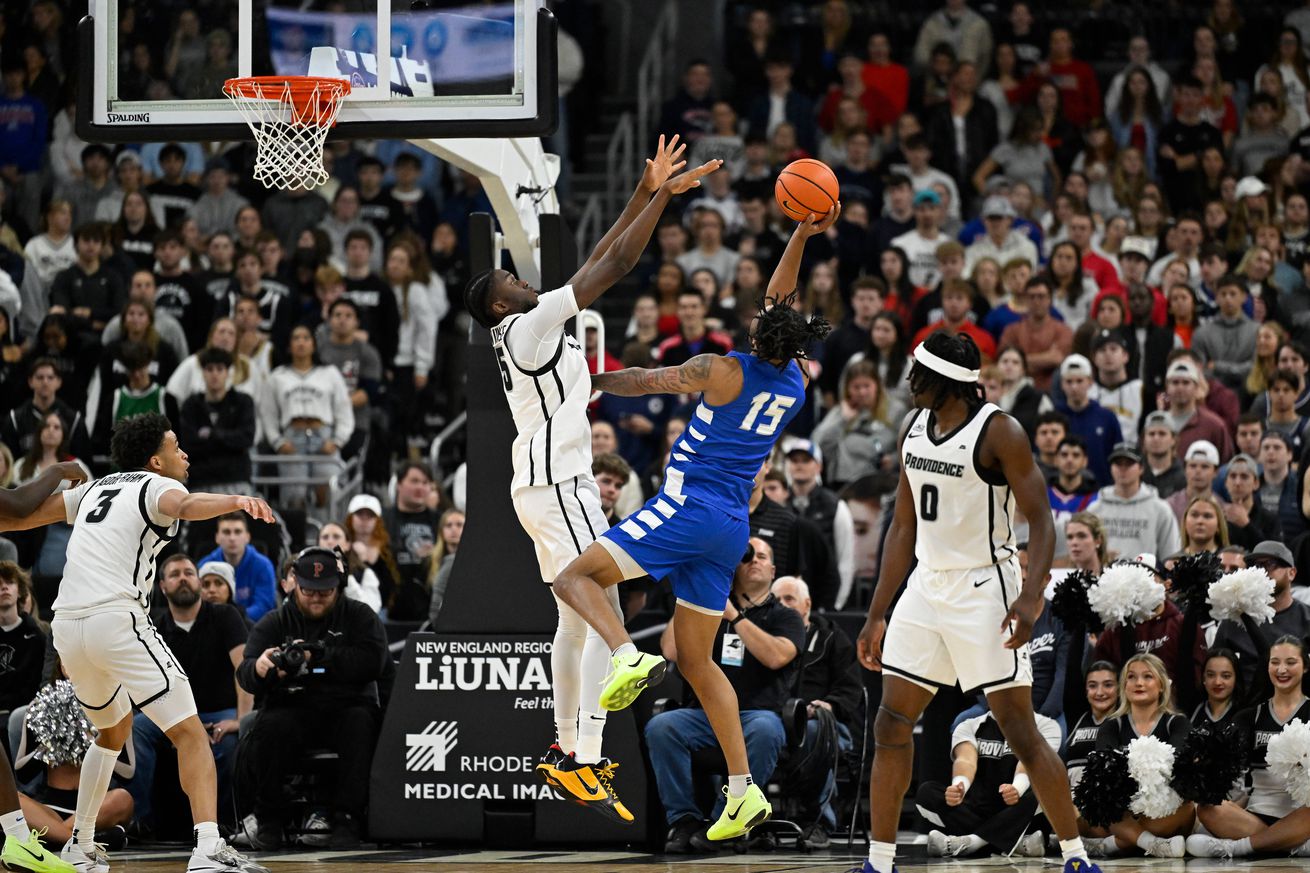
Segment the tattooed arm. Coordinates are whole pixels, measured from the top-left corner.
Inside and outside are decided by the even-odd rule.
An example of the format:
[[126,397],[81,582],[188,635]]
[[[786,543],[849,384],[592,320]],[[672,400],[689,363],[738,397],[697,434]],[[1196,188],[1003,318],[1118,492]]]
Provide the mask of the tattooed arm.
[[710,354],[702,354],[692,358],[680,366],[653,369],[631,368],[591,376],[593,389],[620,396],[640,396],[652,394],[686,394],[704,392],[722,386],[723,380],[731,377],[733,369],[740,376],[740,367],[732,359]]

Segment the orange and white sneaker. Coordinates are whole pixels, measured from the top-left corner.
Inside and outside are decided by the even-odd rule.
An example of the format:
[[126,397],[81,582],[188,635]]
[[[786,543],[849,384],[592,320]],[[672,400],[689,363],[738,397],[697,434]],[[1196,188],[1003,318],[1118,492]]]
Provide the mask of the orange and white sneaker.
[[557,743],[553,743],[534,768],[544,779],[547,785],[558,790],[560,786],[557,770],[561,763],[568,758]]
[[573,755],[568,755],[555,767],[555,776],[561,789],[569,800],[592,809],[621,824],[631,824],[636,819],[617,797],[612,784],[615,771],[619,765],[604,758],[593,764],[580,764]]

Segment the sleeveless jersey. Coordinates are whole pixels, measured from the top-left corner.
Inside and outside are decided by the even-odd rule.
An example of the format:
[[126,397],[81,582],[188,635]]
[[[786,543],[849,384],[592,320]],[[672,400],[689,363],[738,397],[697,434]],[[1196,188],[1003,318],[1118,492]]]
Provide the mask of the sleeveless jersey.
[[1273,713],[1271,701],[1267,700],[1237,715],[1236,722],[1245,734],[1249,752],[1247,782],[1250,794],[1246,808],[1249,812],[1282,818],[1298,807],[1287,792],[1285,782],[1269,772],[1266,758],[1269,741],[1293,720],[1310,721],[1310,700],[1305,701],[1287,721],[1279,721]]
[[[1126,748],[1135,739],[1139,737],[1132,719],[1131,713],[1126,713],[1102,723],[1098,733],[1097,749]],[[1149,735],[1171,745],[1176,749],[1180,748],[1190,730],[1191,722],[1182,714],[1162,713]]]
[[[571,285],[539,296],[538,306],[529,312],[512,314],[490,330],[504,391],[518,432],[512,447],[514,474],[511,487],[512,495],[527,487],[551,486],[579,475],[590,476],[592,461],[590,427],[586,412],[591,393],[590,372],[581,343],[564,332],[564,321],[578,312]],[[523,350],[548,348],[543,360],[536,362],[523,359]]]
[[987,402],[951,433],[935,437],[931,410],[917,410],[903,443],[902,464],[913,493],[917,522],[915,554],[918,561],[932,571],[976,569],[994,565],[1017,555],[1013,532],[1014,496],[1001,473],[980,469],[978,462],[982,439],[991,417],[1004,414],[998,407]]
[[1086,765],[1088,756],[1097,746],[1097,739],[1104,720],[1098,721],[1089,710],[1083,713],[1069,731],[1063,754],[1063,758],[1069,773],[1071,785],[1076,784],[1075,771],[1079,779]]
[[84,484],[63,494],[67,522],[73,526],[67,549],[64,573],[53,608],[59,617],[77,618],[105,611],[146,610],[155,580],[155,561],[162,548],[177,536],[180,522],[159,512],[159,496],[172,489],[186,491],[184,484],[148,471],[119,472]]
[[1230,704],[1223,715],[1216,719],[1210,714],[1207,701],[1203,701],[1195,707],[1190,719],[1192,725],[1197,727],[1204,726],[1218,731],[1233,722],[1237,714],[1237,708]]
[[702,397],[683,435],[672,449],[662,492],[680,503],[692,498],[698,505],[715,507],[735,518],[746,519],[755,476],[782,433],[804,404],[806,387],[798,365],[790,363],[781,371],[774,365],[748,354],[732,352],[727,356],[737,359],[742,369],[742,389],[735,401],[712,407]]

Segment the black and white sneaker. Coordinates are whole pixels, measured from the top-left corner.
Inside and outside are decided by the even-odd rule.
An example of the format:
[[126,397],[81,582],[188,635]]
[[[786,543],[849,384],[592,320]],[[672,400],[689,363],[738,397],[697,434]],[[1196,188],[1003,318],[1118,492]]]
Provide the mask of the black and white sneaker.
[[268,869],[253,862],[228,845],[220,838],[211,854],[203,854],[199,848],[194,849],[188,864],[187,873],[271,873]]

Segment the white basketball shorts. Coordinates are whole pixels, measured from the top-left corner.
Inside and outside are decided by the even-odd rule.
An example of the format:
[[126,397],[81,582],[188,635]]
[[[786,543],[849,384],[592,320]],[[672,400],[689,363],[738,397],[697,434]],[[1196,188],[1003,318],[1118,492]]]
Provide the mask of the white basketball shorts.
[[599,489],[589,473],[549,486],[523,488],[514,495],[513,504],[521,525],[533,541],[542,579],[550,584],[562,570],[577,557],[609,527],[600,503]]
[[958,681],[963,691],[991,691],[1032,684],[1032,673],[1027,644],[1016,650],[1003,647],[1010,634],[1001,624],[1021,589],[1018,560],[1014,558],[994,566],[966,570],[932,571],[920,564],[913,573],[889,620],[882,651],[883,670],[932,691],[953,686]]
[[57,615],[51,625],[54,645],[78,699],[93,726],[102,730],[116,725],[137,706],[162,730],[166,731],[197,712],[188,678],[146,614],[138,611],[108,611],[83,618],[62,618]]

